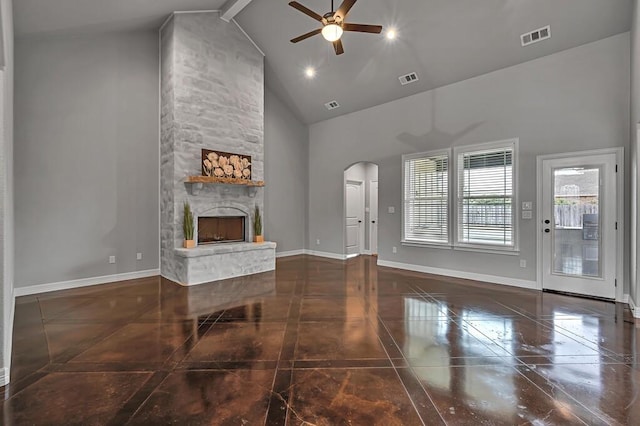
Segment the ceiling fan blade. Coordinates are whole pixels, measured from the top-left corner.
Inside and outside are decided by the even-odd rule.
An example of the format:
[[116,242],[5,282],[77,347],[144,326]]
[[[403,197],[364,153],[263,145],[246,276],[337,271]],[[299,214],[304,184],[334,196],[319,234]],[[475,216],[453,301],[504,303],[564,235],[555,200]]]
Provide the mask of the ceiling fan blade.
[[308,38],[321,33],[322,29],[317,29],[297,37],[291,40],[292,43],[297,43]]
[[373,33],[377,34],[381,33],[383,27],[379,25],[356,24],[346,23],[342,25],[343,31],[351,31],[358,32]]
[[340,55],[344,53],[344,50],[343,45],[341,40],[340,39],[334,42],[333,41],[333,45],[335,50],[336,55]]
[[290,1],[289,5],[294,8],[305,14],[313,19],[324,23],[324,18],[315,12],[309,9],[303,5],[295,1]]
[[343,2],[335,13],[334,18],[340,17],[340,21],[344,21],[346,17],[350,10],[356,2],[358,0],[344,0]]

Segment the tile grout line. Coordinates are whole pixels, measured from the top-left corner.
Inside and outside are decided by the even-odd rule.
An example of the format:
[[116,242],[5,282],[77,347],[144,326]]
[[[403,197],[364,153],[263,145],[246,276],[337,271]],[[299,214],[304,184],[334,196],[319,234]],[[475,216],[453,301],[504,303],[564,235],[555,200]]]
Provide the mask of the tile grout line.
[[[293,358],[297,341],[298,332],[297,328],[299,321],[302,299],[298,292],[299,288],[303,285],[297,280],[290,298],[289,307],[282,343],[278,357],[270,392],[271,395],[265,416],[265,425],[287,424],[291,409],[290,394],[292,383],[293,369],[282,369],[283,355],[289,358]],[[289,375],[289,379],[286,388],[283,387],[283,382],[287,381],[285,377],[287,370]],[[292,349],[286,346],[293,344]],[[288,351],[294,352],[289,356]],[[296,330],[292,330],[295,324]],[[284,419],[281,418],[284,413]],[[285,393],[284,397],[281,393]]]
[[[573,333],[569,330],[567,330],[560,326],[558,328],[562,329],[559,331],[554,328],[548,326],[545,322],[541,322],[545,320],[533,316],[529,313],[518,313],[519,315],[534,322],[535,323],[540,325],[547,329],[557,332],[571,339],[579,344],[584,346],[590,349],[596,350],[597,354],[610,358],[615,359],[618,355],[611,351],[605,348],[600,348],[594,349],[586,345],[585,342],[587,342],[594,346],[595,344],[584,338]],[[500,302],[495,302],[502,306],[515,312],[518,312]],[[600,353],[600,349],[604,351],[608,353]]]
[[[530,379],[525,375],[520,372],[517,367],[522,367],[526,368],[544,380],[546,380],[544,377],[526,365],[519,366],[513,366],[511,367],[521,376],[544,394],[551,398],[551,399],[556,400],[554,396],[547,392]],[[581,407],[598,419],[603,420],[606,424],[607,421],[584,405],[575,399],[570,395],[561,389],[558,389],[562,392]],[[572,414],[587,426],[589,423],[581,417],[574,413]],[[564,403],[560,402],[563,406],[570,409],[571,407],[566,406]],[[556,386],[550,383],[550,385],[556,387]]]
[[[388,349],[380,335],[377,336],[396,374],[396,376],[405,390],[405,392],[415,411],[424,426],[426,426],[425,420],[417,407],[417,404],[408,389],[406,384],[398,370],[398,368],[394,363],[389,355]],[[397,350],[415,378],[415,372],[408,362],[404,354],[393,338],[382,318],[377,313],[376,317],[390,342]],[[438,414],[443,424],[447,424],[438,409],[430,395],[418,381],[418,384],[431,404],[436,413]]]

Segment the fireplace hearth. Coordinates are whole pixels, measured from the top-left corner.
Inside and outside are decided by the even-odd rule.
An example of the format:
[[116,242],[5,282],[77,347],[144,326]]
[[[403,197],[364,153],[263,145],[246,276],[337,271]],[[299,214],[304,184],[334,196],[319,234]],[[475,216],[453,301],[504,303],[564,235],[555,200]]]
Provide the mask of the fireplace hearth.
[[236,242],[241,242],[245,241],[245,224],[246,218],[243,216],[214,216],[210,217],[198,217],[198,244],[216,244]]

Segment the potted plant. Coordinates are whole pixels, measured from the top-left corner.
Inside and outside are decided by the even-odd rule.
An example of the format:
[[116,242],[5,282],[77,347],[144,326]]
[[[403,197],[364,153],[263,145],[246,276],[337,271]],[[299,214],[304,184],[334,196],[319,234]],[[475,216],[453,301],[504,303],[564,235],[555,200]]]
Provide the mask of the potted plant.
[[262,220],[259,208],[256,204],[255,209],[253,222],[254,232],[254,242],[264,242],[264,239],[262,233]]
[[184,217],[183,222],[184,240],[183,244],[184,248],[193,248],[197,245],[194,240],[194,219],[188,202],[184,202]]

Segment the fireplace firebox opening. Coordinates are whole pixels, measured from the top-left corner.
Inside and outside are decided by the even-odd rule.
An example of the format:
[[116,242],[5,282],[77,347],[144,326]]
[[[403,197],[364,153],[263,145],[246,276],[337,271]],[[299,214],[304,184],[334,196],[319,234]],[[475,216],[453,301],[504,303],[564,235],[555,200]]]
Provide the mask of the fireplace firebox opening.
[[237,242],[241,242],[245,241],[245,216],[226,216],[222,217],[198,217],[198,244],[211,244]]

